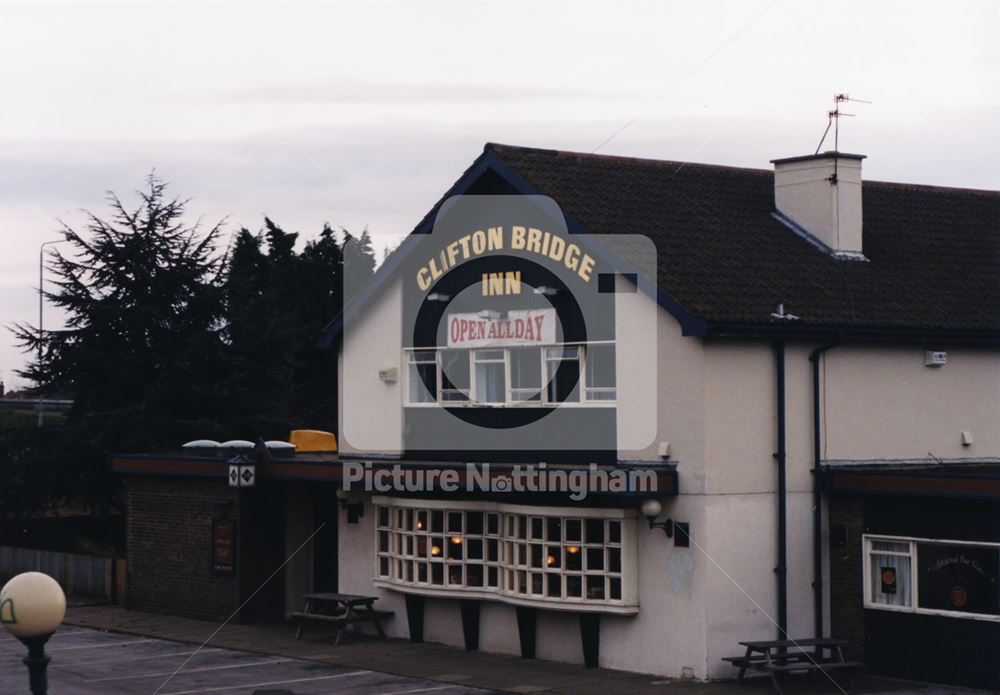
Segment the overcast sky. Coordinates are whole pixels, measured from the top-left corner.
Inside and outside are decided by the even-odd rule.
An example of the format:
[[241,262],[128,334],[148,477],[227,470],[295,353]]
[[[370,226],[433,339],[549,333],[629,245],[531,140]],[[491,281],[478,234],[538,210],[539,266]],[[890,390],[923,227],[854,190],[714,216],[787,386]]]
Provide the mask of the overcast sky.
[[[1000,51],[997,47],[1000,2],[818,2],[754,0],[735,2],[531,2],[196,3],[0,4],[0,325],[37,320],[37,258],[39,242],[58,237],[57,217],[78,226],[82,207],[102,214],[104,191],[128,195],[154,167],[190,205],[191,218],[229,218],[228,229],[259,229],[265,214],[290,231],[313,237],[325,223],[393,238],[408,232],[489,141],[582,151],[599,149],[602,153],[768,168],[770,158],[812,153],[822,134],[834,92],[847,92],[872,104],[851,104],[841,129],[841,149],[866,154],[864,178],[1000,190]],[[6,330],[0,336],[0,374],[9,387],[23,361]]]

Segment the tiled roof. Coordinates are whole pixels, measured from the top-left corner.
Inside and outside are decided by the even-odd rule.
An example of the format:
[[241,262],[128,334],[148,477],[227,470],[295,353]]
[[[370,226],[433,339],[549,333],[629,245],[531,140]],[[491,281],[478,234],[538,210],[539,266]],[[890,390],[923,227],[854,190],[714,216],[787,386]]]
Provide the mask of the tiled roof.
[[566,215],[592,234],[646,234],[658,247],[658,288],[692,314],[712,324],[775,325],[771,313],[782,303],[786,312],[800,317],[795,325],[852,329],[891,329],[975,332],[1000,331],[1000,192],[865,181],[863,185],[863,251],[868,261],[837,260],[799,236],[775,218],[772,171],[563,152],[490,144],[485,147],[537,191],[554,199]]

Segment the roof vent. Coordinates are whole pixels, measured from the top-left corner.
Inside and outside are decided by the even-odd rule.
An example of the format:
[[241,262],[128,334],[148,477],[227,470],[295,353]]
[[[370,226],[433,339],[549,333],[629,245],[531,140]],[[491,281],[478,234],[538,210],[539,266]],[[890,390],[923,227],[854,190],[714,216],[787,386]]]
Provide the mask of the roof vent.
[[862,241],[862,179],[861,174],[863,155],[834,152],[825,152],[813,155],[772,160],[774,171],[775,205],[779,219],[815,245],[838,258],[864,261]]

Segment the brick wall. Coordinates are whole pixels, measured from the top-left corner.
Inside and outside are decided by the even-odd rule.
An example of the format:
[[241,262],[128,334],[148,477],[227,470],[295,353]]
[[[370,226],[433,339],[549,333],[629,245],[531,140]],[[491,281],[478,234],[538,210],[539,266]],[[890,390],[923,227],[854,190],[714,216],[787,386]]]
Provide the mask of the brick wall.
[[[134,476],[126,480],[128,571],[126,608],[210,620],[225,620],[240,603],[240,557],[237,553],[237,572],[235,576],[214,576],[212,569],[211,523],[219,508],[211,503],[224,500],[232,502],[229,517],[239,521],[240,503],[235,491],[229,488],[225,479],[164,478]],[[243,530],[238,523],[237,534],[242,535]]]
[[830,496],[829,501],[829,520],[832,528],[834,524],[845,524],[847,529],[847,542],[844,548],[829,547],[830,560],[831,636],[848,640],[852,643],[848,649],[848,659],[864,661],[864,627],[862,561],[863,557],[862,535],[864,528],[863,500],[859,497],[841,496]]

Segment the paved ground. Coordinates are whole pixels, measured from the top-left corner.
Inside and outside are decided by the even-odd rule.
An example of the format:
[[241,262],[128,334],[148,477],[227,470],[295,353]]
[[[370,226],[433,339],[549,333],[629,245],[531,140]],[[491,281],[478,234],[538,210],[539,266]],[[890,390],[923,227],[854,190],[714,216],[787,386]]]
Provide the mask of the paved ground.
[[[236,695],[293,693],[297,695],[343,694],[360,695],[486,695],[489,691],[450,684],[295,659],[207,647],[192,657],[196,646],[163,640],[70,627],[58,631],[47,646],[47,653],[53,658],[48,670],[51,695],[153,695],[190,695],[214,693]],[[0,638],[0,694],[13,695],[28,694],[27,668],[20,662],[25,652],[20,643],[6,635]],[[189,662],[177,675],[171,676],[189,657]]]
[[[674,681],[655,676],[477,652],[434,644],[413,644],[406,640],[353,637],[335,647],[324,629],[314,627],[296,642],[292,625],[229,625],[211,639],[209,652],[200,655],[158,695],[189,693],[312,695],[323,693],[424,693],[447,695],[495,692],[559,695],[771,695],[774,691],[768,680],[758,678],[741,686],[732,681],[712,682]],[[153,694],[160,682],[217,629],[215,623],[127,611],[113,605],[70,607],[64,626],[52,641],[51,695]],[[971,695],[977,691],[909,683],[859,674],[854,679],[855,693],[881,693],[885,695]],[[24,649],[5,635],[0,636],[0,695],[27,695],[25,667],[19,662]],[[810,679],[792,678],[785,685],[785,695],[799,695],[842,692],[829,681],[819,676]],[[96,628],[101,635],[81,628]]]

